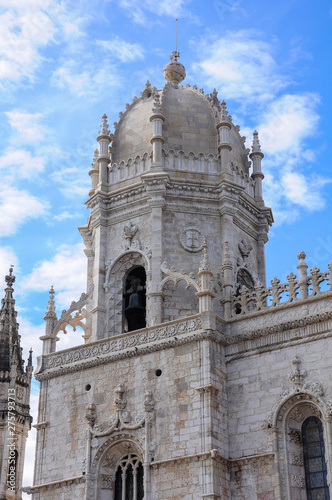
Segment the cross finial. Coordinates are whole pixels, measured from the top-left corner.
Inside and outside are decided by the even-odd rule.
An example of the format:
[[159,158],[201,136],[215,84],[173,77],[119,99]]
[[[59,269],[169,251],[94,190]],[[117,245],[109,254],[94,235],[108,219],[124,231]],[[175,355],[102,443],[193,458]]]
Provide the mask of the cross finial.
[[175,62],[177,61],[177,59],[180,55],[180,53],[176,50],[177,51],[173,51],[170,57],[170,61],[171,60]]

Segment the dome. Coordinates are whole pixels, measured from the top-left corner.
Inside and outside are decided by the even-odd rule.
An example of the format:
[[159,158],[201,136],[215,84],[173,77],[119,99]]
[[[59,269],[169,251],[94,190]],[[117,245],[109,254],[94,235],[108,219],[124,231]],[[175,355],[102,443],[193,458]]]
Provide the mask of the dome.
[[192,88],[188,83],[185,87],[177,84],[185,78],[185,67],[177,61],[178,52],[173,52],[170,63],[165,66],[164,72],[167,82],[160,91],[147,82],[140,98],[135,97],[131,105],[126,104],[126,111],[120,114],[120,120],[115,125],[115,130],[112,145],[112,164],[134,160],[138,157],[150,158],[152,150],[152,145],[151,141],[153,133],[151,117],[159,114],[163,120],[160,132],[163,142],[162,146],[165,152],[182,152],[186,155],[190,154],[219,157],[218,145],[220,140],[218,128],[222,122],[230,128],[228,138],[232,159],[244,172],[249,173],[248,153],[244,145],[245,138],[241,137],[239,133],[239,127],[234,126],[231,118],[226,109],[226,103],[218,100],[216,89],[210,94],[205,94],[203,90],[198,90],[195,84]]
[[[187,87],[174,88],[171,84],[167,84],[159,93],[162,101],[162,114],[165,119],[162,129],[164,141],[163,149],[170,150],[209,154],[218,155],[218,134],[215,121],[210,103],[203,94],[193,88]],[[143,154],[152,150],[151,140],[152,134],[152,129],[150,118],[153,114],[154,100],[153,96],[157,89],[147,88],[142,94],[142,98],[137,99],[123,115],[116,127],[112,148],[112,162],[117,162]]]

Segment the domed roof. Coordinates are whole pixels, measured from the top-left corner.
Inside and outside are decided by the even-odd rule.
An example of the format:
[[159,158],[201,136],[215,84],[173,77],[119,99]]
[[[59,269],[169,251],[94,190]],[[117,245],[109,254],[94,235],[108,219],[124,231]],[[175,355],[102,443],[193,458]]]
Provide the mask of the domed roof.
[[[112,163],[126,162],[130,158],[134,159],[152,151],[151,139],[153,134],[153,128],[150,119],[156,112],[156,105],[164,119],[162,126],[163,147],[165,151],[182,151],[187,154],[191,153],[218,156],[218,123],[222,116],[230,125],[230,138],[231,144],[236,150],[233,155],[238,163],[245,165],[247,153],[244,146],[244,142],[239,133],[239,127],[234,127],[230,117],[227,113],[225,105],[218,100],[216,89],[210,94],[204,94],[204,90],[198,90],[196,86],[178,86],[178,81],[181,81],[181,74],[185,74],[185,68],[175,60],[165,66],[167,82],[163,88],[159,91],[148,82],[140,98],[135,97],[131,105],[127,104],[125,113],[120,113],[120,120],[115,125],[114,139],[112,145]],[[183,69],[177,66],[175,77],[168,66],[173,63],[180,65]]]
[[[198,91],[189,87],[174,88],[171,84],[167,84],[160,92],[162,105],[162,114],[165,119],[162,129],[165,150],[170,150],[209,154],[218,154],[218,134],[210,102]],[[122,116],[116,127],[112,148],[112,162],[116,162],[141,155],[152,150],[151,140],[152,134],[152,126],[149,118],[153,115],[155,89],[148,85],[140,98],[136,100]]]

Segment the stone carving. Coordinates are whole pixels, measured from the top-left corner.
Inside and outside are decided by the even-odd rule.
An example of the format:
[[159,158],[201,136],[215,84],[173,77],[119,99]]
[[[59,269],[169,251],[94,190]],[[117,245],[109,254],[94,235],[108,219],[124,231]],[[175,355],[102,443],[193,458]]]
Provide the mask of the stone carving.
[[102,474],[100,480],[100,487],[103,489],[112,489],[115,478],[113,475]]
[[324,394],[324,389],[321,383],[317,382],[313,382],[309,383],[305,383],[303,386],[303,390],[308,391],[316,395],[317,396],[323,396]]
[[[45,361],[45,369],[52,369],[60,367],[59,374],[64,372],[64,366],[73,364],[69,371],[75,371],[84,368],[86,362],[88,366],[103,364],[113,359],[120,359],[132,356],[137,353],[127,349],[139,346],[143,346],[145,352],[148,352],[150,343],[152,351],[156,349],[159,350],[159,343],[155,344],[158,341],[165,340],[169,346],[170,339],[184,335],[201,329],[201,322],[200,318],[182,319],[175,323],[156,328],[151,327],[138,334],[129,334],[119,339],[110,338],[92,346],[80,346],[67,353],[56,353],[49,355]],[[38,380],[44,379],[43,373],[37,374]],[[58,372],[53,372],[50,376],[54,376]],[[119,351],[124,351],[122,355],[118,354]],[[180,339],[174,343],[181,343]],[[80,364],[75,363],[79,361],[84,362]]]
[[138,227],[130,222],[124,226],[123,231],[123,236],[125,239],[125,248],[127,251],[130,247],[131,248],[132,241],[138,230]]
[[291,478],[292,486],[300,488],[305,488],[305,478],[302,476],[294,475],[293,474]]
[[[257,311],[263,308],[274,307],[279,305],[289,303],[306,300],[308,298],[318,295],[330,294],[332,287],[332,260],[328,266],[328,271],[322,272],[314,266],[311,270],[312,275],[301,281],[291,272],[287,277],[287,282],[283,284],[275,277],[271,282],[271,287],[265,289],[261,284],[253,290],[247,287],[242,287],[240,295],[234,291],[233,296],[233,315],[237,315],[240,307],[242,314],[247,314],[253,311]],[[238,246],[242,256],[238,261],[238,265],[247,261],[250,252],[248,244],[243,240]],[[330,286],[329,290],[325,291],[321,291],[321,284],[326,281]],[[301,266],[306,265],[303,258],[304,252],[298,254]]]
[[292,441],[295,443],[300,444],[302,443],[302,439],[300,431],[296,429],[289,429],[289,435],[290,441]]
[[291,412],[290,418],[294,420],[299,423],[302,423],[305,419],[305,417],[303,413],[296,407],[292,413]]
[[291,452],[290,455],[290,462],[292,465],[296,465],[301,466],[303,465],[303,453],[301,452]]
[[303,382],[304,379],[306,375],[306,371],[305,370],[301,370],[299,369],[300,361],[298,357],[294,355],[292,362],[295,368],[295,370],[289,373],[289,377],[290,381],[294,383],[295,386],[300,386]]
[[198,252],[202,250],[205,239],[203,234],[195,227],[188,227],[181,232],[179,238],[180,243],[183,248],[189,252]]
[[154,408],[154,404],[151,391],[145,392],[144,405],[145,413],[141,416],[137,416],[134,423],[130,423],[132,419],[128,411],[123,412],[123,409],[126,408],[127,400],[123,398],[124,390],[123,386],[120,386],[115,389],[115,396],[114,401],[116,408],[115,418],[111,420],[107,428],[103,431],[100,426],[95,425],[96,415],[95,405],[91,404],[87,406],[86,415],[86,419],[89,425],[90,432],[93,437],[93,439],[108,436],[114,432],[125,430],[135,430],[152,421],[152,413]]
[[248,259],[250,253],[252,249],[253,248],[251,244],[249,243],[244,239],[242,239],[238,245],[239,251],[240,251],[241,257],[238,258],[237,262],[239,266],[249,267],[247,266],[251,264],[249,264]]
[[[65,329],[68,324],[72,326],[75,332],[77,326],[80,326],[85,332],[85,325],[82,321],[86,316],[86,310],[82,308],[87,304],[91,302],[91,297],[94,287],[92,282],[87,293],[82,293],[79,300],[77,302],[73,301],[70,306],[69,310],[63,310],[60,318],[55,325],[51,335],[55,336],[61,329],[65,334],[67,329]],[[74,317],[72,315],[73,311],[77,311]]]

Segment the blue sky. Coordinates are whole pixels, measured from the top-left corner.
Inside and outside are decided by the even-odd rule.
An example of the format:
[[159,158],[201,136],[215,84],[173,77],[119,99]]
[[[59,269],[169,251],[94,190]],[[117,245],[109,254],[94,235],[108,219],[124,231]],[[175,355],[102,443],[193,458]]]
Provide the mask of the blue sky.
[[[179,18],[177,46],[187,73],[186,82],[210,92],[216,87],[220,99],[226,99],[229,112],[251,144],[252,131],[257,128],[265,157],[262,166],[265,177],[263,184],[265,203],[273,208],[275,221],[266,250],[268,283],[275,275],[284,282],[290,271],[296,272],[297,252],[303,249],[307,254],[307,263],[325,269],[332,256],[332,233],[330,225],[332,183],[331,164],[331,73],[332,2],[323,0],[318,3],[300,0],[265,2],[258,0],[217,0],[209,2],[178,0],[61,1],[39,0],[0,0],[0,216],[0,275],[5,276],[11,263],[15,265],[15,293],[25,357],[31,344],[37,355],[41,349],[39,338],[43,333],[43,321],[50,285],[55,285],[57,312],[65,308],[85,290],[85,255],[77,227],[85,223],[89,213],[85,206],[90,184],[89,172],[102,115],[105,111],[111,124],[118,120],[118,113],[142,91],[147,79],[159,89],[164,85],[162,69],[175,47],[175,17]],[[24,485],[32,484],[33,439],[29,439]],[[82,340],[78,332],[62,338],[59,344],[65,347]],[[36,422],[37,383],[33,384],[32,406]]]

